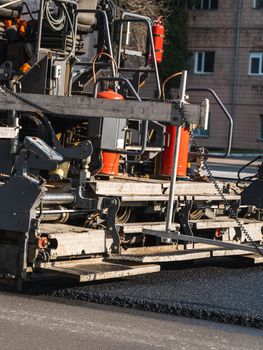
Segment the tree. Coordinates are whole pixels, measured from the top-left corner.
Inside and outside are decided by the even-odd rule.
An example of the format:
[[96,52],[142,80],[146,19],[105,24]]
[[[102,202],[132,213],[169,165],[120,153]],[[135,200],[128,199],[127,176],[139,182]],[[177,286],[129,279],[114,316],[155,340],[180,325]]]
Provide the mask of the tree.
[[[161,64],[160,71],[162,79],[166,78],[176,72],[178,72],[188,68],[189,54],[187,46],[188,42],[187,30],[188,22],[188,16],[186,6],[186,1],[180,0],[164,0],[163,2],[164,14],[166,30],[166,34],[163,63]],[[166,91],[168,91],[172,87],[179,87],[179,80],[172,80],[167,84]]]
[[[122,9],[148,16],[154,19],[161,15],[162,15],[166,31],[164,59],[160,67],[160,74],[162,80],[174,73],[188,68],[189,54],[187,48],[187,33],[188,17],[186,5],[187,1],[185,0],[136,0],[119,0],[118,4]],[[167,91],[172,87],[178,87],[179,81],[171,80],[167,85]]]

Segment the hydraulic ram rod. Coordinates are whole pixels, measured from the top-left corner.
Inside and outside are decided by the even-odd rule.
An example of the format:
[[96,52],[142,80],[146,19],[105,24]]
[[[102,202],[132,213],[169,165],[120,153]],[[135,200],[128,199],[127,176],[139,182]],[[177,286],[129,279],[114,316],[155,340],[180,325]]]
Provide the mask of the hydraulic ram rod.
[[70,204],[74,203],[75,199],[75,198],[74,194],[70,193],[46,193],[43,198],[43,204]]

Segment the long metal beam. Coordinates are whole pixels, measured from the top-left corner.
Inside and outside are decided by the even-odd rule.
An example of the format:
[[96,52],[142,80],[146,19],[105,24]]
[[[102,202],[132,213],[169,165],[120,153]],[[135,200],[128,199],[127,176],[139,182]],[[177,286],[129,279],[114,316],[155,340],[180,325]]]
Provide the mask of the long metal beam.
[[[222,247],[225,249],[230,249],[230,250],[234,249],[243,250],[248,252],[259,253],[259,252],[255,247],[246,245],[245,244],[231,243],[216,240],[208,239],[200,237],[191,236],[180,234],[178,234],[174,232],[160,231],[145,229],[143,229],[143,234],[146,234],[158,237],[169,239],[182,241],[189,242],[205,244],[209,245]],[[259,247],[258,249],[263,252],[263,249]]]
[[[175,104],[146,101],[141,102],[128,100],[122,101],[118,101],[92,98],[85,96],[57,96],[33,94],[23,93],[18,94],[18,95],[40,107],[53,113],[61,115],[93,117],[101,117],[123,119],[149,120],[170,123],[181,126],[182,122],[178,108]],[[31,106],[9,94],[0,90],[0,110],[12,110],[24,112],[38,112],[37,106]],[[203,125],[202,107],[199,105],[190,105],[185,105],[185,111],[186,117],[189,122],[194,124]]]

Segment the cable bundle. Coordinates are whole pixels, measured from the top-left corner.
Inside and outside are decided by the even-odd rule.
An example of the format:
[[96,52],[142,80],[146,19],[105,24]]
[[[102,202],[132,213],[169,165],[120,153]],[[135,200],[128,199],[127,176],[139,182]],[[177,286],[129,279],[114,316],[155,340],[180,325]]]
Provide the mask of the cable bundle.
[[[54,31],[60,31],[64,28],[66,20],[66,14],[64,9],[63,4],[55,1],[53,2],[52,0],[48,0],[45,2],[44,11],[44,17],[46,20],[50,28]],[[58,10],[56,14],[54,16],[53,10],[54,12],[54,6],[52,6],[52,3],[56,5]]]

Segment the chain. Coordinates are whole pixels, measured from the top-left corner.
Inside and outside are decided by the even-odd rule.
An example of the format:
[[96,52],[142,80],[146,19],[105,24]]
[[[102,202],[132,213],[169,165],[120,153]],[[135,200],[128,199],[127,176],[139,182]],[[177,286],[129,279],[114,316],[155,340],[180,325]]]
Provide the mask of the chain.
[[229,217],[234,219],[238,226],[240,230],[244,235],[250,243],[261,256],[263,256],[263,251],[253,240],[251,236],[243,225],[239,218],[237,214],[232,207],[230,202],[226,198],[223,191],[214,177],[211,170],[208,165],[207,163],[207,159],[202,151],[202,147],[199,146],[197,141],[194,136],[193,132],[190,127],[190,124],[187,122],[184,110],[184,107],[180,106],[180,110],[179,108],[181,118],[183,122],[183,126],[187,129],[190,135],[191,140],[194,146],[197,150],[202,160],[203,167],[206,171],[208,176],[208,178],[213,184],[216,190],[220,196],[226,208],[228,208]]
[[83,120],[87,120],[87,116],[83,115],[77,115],[79,116],[73,115],[68,115],[56,113],[52,112],[45,108],[40,106],[35,103],[16,93],[6,87],[1,86],[0,89],[1,92],[5,94],[7,93],[15,98],[20,101],[42,113],[51,117],[60,118],[71,119],[83,121]]

